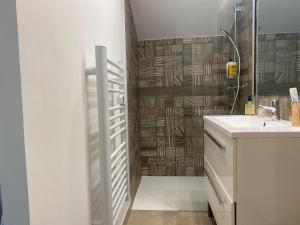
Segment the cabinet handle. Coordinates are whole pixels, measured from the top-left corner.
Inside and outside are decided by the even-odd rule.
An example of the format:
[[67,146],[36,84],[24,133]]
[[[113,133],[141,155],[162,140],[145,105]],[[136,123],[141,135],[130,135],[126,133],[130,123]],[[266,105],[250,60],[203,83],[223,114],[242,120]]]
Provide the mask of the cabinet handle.
[[220,149],[224,151],[226,148],[226,146],[221,143],[217,139],[212,136],[214,135],[212,135],[206,130],[204,130],[205,135],[211,139]]
[[224,203],[220,193],[218,191],[211,177],[207,171],[205,167],[204,170],[205,175],[208,177],[208,181],[209,180],[216,195],[220,205],[222,205]]

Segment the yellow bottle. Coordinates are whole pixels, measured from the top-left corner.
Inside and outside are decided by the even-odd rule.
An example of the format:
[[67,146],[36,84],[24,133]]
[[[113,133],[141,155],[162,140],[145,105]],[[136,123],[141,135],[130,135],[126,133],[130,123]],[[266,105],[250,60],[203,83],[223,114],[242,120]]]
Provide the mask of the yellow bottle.
[[238,68],[237,63],[238,62],[234,62],[230,61],[231,62],[227,62],[226,66],[226,70],[227,78],[232,79],[232,78],[236,78],[237,76],[238,71],[237,66]]
[[248,96],[248,101],[246,105],[245,103],[245,115],[251,116],[255,115],[255,106],[252,100],[252,97],[250,96]]

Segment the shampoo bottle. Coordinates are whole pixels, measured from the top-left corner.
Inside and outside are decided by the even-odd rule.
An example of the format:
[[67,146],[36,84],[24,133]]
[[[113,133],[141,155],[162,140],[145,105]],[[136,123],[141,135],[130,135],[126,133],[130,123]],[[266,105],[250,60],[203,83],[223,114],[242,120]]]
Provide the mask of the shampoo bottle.
[[255,106],[252,100],[252,97],[250,96],[248,96],[248,101],[246,105],[245,106],[245,115],[251,116],[255,115]]
[[231,62],[227,62],[226,66],[226,70],[227,78],[231,79],[236,78],[237,78],[238,68],[237,70],[238,65],[237,67],[237,62],[229,61]]

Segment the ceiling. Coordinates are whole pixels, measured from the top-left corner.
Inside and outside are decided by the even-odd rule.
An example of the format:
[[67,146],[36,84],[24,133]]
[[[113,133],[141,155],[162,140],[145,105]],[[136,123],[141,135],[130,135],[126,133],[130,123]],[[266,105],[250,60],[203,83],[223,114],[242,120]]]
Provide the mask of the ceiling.
[[218,33],[217,26],[217,20],[219,11],[226,0],[131,0],[133,14],[139,40],[158,39],[181,37],[201,36],[210,35],[215,35]]

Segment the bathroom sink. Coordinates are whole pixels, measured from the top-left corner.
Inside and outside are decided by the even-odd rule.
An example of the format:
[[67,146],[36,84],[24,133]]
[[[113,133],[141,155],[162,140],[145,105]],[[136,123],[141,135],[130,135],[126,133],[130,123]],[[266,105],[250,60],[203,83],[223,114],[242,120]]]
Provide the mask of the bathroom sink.
[[[300,217],[298,208],[300,196],[299,192],[300,186],[300,181],[297,179],[300,168],[299,160],[300,156],[299,145],[300,147],[300,128],[292,127],[290,121],[273,121],[269,118],[261,118],[254,116],[206,116],[204,119],[204,173],[205,176],[204,185],[210,208],[214,215],[215,219],[219,225],[239,224],[240,225],[261,225],[270,224],[270,220],[272,225],[281,225],[288,221],[288,224],[294,225],[299,224]],[[282,219],[278,216],[278,212],[283,212],[289,215]],[[237,218],[236,222],[233,218]]]
[[300,127],[291,127],[291,122],[282,120],[278,121],[273,121],[269,118],[260,118],[256,116],[205,116],[204,119],[209,123],[222,129],[232,138],[237,137],[300,137]]
[[223,123],[225,123],[230,126],[237,128],[251,128],[272,127],[280,127],[285,125],[281,124],[280,124],[273,121],[270,121],[270,119],[264,119],[256,117],[250,116],[223,116],[215,118]]

